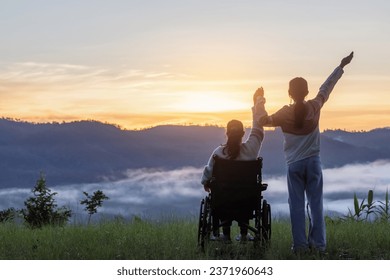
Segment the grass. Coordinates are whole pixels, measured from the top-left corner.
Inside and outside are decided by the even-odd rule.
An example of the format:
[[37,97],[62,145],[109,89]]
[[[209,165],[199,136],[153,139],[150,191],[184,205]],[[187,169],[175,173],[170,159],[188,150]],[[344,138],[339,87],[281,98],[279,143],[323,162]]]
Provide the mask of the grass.
[[[13,223],[0,223],[0,259],[17,260],[111,260],[123,259],[138,260],[186,260],[209,259],[263,259],[278,260],[301,259],[390,259],[390,222],[344,221],[327,219],[327,234],[328,246],[326,255],[319,255],[314,252],[302,255],[295,255],[290,252],[291,240],[290,225],[288,221],[278,220],[272,222],[272,237],[270,245],[266,248],[255,248],[252,243],[242,244],[235,242],[231,244],[222,244],[218,242],[208,242],[205,252],[201,252],[197,246],[197,223],[196,219],[184,220],[169,220],[161,222],[152,222],[135,219],[130,222],[119,220],[108,221],[91,225],[68,225],[64,227],[52,227],[48,226],[40,229],[33,229]],[[238,229],[234,225],[233,234],[237,233]]]
[[156,224],[150,222],[136,221],[129,223],[118,221],[112,221],[93,225],[70,225],[63,227],[45,227],[33,230],[26,227],[9,223],[0,226],[0,259],[75,259],[79,260],[112,259],[190,259],[195,258],[196,251],[194,246],[187,246],[194,242],[194,234],[190,232],[195,228],[193,224],[182,221]]

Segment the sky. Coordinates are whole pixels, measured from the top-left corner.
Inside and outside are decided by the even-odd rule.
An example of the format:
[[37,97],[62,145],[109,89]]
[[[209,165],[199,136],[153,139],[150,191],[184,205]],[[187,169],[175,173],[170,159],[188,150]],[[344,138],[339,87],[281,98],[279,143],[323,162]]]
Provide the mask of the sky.
[[287,91],[289,80],[297,76],[305,77],[309,83],[309,98],[314,97],[322,83],[345,56],[354,51],[355,57],[336,86],[322,113],[320,129],[370,130],[374,128],[390,126],[390,16],[390,2],[377,0],[316,1],[302,0],[292,1],[230,0],[210,1],[188,0],[117,0],[113,1],[91,0],[34,0],[0,0],[0,116],[35,122],[58,122],[80,120],[95,120],[116,124],[127,129],[139,129],[165,124],[225,125],[229,119],[240,119],[249,127],[251,118],[252,95],[260,85],[265,91],[267,112],[272,113],[282,106],[291,103]]

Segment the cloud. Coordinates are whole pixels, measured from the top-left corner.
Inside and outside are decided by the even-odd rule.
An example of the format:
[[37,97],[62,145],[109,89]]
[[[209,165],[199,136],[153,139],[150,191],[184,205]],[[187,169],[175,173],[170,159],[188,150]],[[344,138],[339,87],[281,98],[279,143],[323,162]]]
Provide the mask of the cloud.
[[[105,216],[117,216],[130,217],[134,215],[152,218],[158,218],[168,215],[197,217],[201,199],[206,195],[200,183],[202,168],[184,167],[176,170],[147,169],[127,170],[126,179],[112,182],[104,182],[92,184],[57,186],[50,188],[58,193],[55,198],[59,206],[65,205],[71,208],[74,214],[73,220],[85,222],[87,215],[79,201],[84,198],[83,190],[91,194],[97,190],[102,190],[110,199],[104,202],[102,207],[98,212]],[[344,215],[353,207],[353,196],[355,192],[360,200],[366,197],[369,189],[374,189],[374,200],[383,200],[386,192],[390,185],[390,178],[387,173],[390,168],[390,161],[377,161],[372,163],[347,165],[342,168],[324,169],[324,210],[330,212],[337,212]],[[268,184],[268,188],[263,194],[265,199],[271,204],[273,216],[282,216],[288,214],[286,176],[272,177],[263,174],[264,182]],[[0,194],[0,209],[5,209],[9,207],[23,208],[23,201],[31,195],[30,189],[1,189]]]
[[[137,128],[165,123],[183,123],[183,116],[187,116],[185,122],[198,122],[199,117],[194,119],[188,116],[189,106],[198,110],[203,108],[204,100],[193,99],[194,94],[199,96],[207,88],[206,96],[210,97],[216,95],[209,92],[228,92],[220,87],[229,87],[229,92],[234,88],[232,95],[238,105],[237,96],[241,96],[240,88],[243,82],[239,80],[235,81],[220,80],[216,81],[204,80],[177,72],[160,71],[131,68],[125,66],[114,68],[73,64],[40,63],[32,61],[0,65],[0,95],[2,99],[1,111],[4,116],[31,121],[55,121],[87,119],[93,119],[117,123],[128,128]],[[136,124],[131,114],[142,116],[142,120]],[[109,117],[116,114],[127,115],[123,118]],[[153,120],[147,119],[151,114],[155,116]],[[208,120],[204,116],[199,123],[205,123],[204,119]],[[171,104],[179,104],[174,109]],[[225,100],[229,94],[225,93]],[[163,117],[170,114],[172,117]],[[245,85],[249,81],[244,81]]]
[[[374,190],[374,200],[380,201],[384,200],[386,191],[390,188],[390,178],[387,171],[390,170],[390,161],[384,161],[380,160],[375,162],[363,164],[350,164],[339,168],[327,169],[323,170],[324,182],[324,210],[332,212],[334,211],[345,214],[353,207],[353,197],[355,192],[360,201],[367,196],[369,190]],[[288,210],[287,200],[288,198],[287,194],[286,177],[282,176],[267,180],[269,184],[269,190],[266,195],[270,195],[269,200],[274,203],[276,207],[274,207],[276,211],[287,212]]]
[[120,215],[126,217],[137,215],[149,217],[156,217],[173,214],[180,216],[193,216],[197,214],[200,201],[205,194],[200,184],[201,169],[189,167],[179,169],[174,170],[148,169],[142,169],[128,170],[126,179],[113,182],[104,182],[96,184],[72,185],[58,187],[54,188],[58,193],[58,204],[64,204],[76,210],[77,215],[83,215],[82,206],[78,205],[83,196],[82,192],[85,191],[91,194],[98,189],[102,190],[110,199],[104,202],[104,207],[99,211],[107,215]]

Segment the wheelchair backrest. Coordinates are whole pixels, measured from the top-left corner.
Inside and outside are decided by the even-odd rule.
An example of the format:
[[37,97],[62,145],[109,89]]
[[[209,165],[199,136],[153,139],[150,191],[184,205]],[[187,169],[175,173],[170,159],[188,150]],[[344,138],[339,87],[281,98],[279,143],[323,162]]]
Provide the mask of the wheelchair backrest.
[[262,179],[262,158],[257,158],[256,160],[246,161],[230,160],[221,158],[215,155],[214,156],[214,162],[213,173],[211,182],[212,200],[212,208],[228,213],[246,212],[258,209],[260,207]]

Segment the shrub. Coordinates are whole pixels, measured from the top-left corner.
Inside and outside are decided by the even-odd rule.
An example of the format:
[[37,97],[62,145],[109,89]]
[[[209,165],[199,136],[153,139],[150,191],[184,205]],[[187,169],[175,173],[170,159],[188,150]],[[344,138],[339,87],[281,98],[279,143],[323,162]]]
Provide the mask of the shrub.
[[5,210],[1,210],[0,213],[0,223],[1,223],[14,220],[15,216],[17,215],[18,211],[11,207]]
[[103,200],[105,200],[110,199],[100,190],[98,190],[94,192],[92,196],[90,196],[87,192],[83,192],[86,197],[87,198],[83,200],[79,203],[82,204],[86,204],[85,210],[88,212],[89,216],[88,220],[88,224],[89,224],[92,216],[94,214],[97,212],[97,208],[102,206]]
[[33,196],[27,199],[24,203],[27,209],[22,209],[22,214],[27,224],[33,228],[37,228],[41,227],[45,225],[64,225],[68,220],[71,216],[71,211],[65,207],[57,208],[54,197],[57,193],[50,190],[46,185],[46,181],[42,173],[40,177],[37,181],[35,186],[32,190]]

